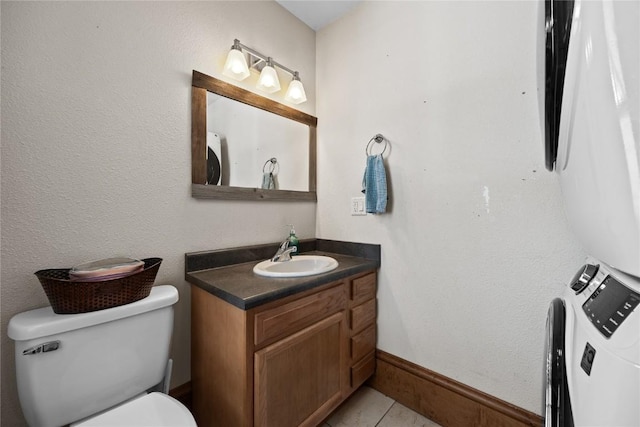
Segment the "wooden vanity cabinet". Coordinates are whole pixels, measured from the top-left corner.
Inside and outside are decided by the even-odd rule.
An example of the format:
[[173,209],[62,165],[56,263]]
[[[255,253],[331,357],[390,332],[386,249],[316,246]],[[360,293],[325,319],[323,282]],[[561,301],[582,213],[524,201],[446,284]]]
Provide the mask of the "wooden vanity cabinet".
[[356,275],[247,310],[240,309],[196,286],[192,286],[192,390],[193,412],[199,426],[268,426],[272,427],[317,426],[375,371],[376,320],[376,273],[373,271]]
[[354,277],[347,282],[350,292],[349,307],[350,331],[350,390],[354,391],[375,372],[376,322],[377,315],[376,306],[376,272]]

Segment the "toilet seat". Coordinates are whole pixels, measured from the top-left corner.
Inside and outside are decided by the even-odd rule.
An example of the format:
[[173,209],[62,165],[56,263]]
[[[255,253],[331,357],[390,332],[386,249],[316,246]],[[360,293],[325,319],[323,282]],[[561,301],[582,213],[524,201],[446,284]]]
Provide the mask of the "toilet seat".
[[175,399],[165,394],[157,392],[153,392],[149,394],[144,395],[94,417],[88,419],[72,426],[77,427],[184,427],[197,426],[193,417],[187,408]]

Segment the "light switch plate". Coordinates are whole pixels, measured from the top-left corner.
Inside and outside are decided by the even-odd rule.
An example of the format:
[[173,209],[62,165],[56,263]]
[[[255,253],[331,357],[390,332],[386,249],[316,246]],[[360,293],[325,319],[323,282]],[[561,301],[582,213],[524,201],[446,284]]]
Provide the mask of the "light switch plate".
[[352,197],[351,200],[351,215],[354,216],[362,216],[366,215],[365,202],[365,197]]

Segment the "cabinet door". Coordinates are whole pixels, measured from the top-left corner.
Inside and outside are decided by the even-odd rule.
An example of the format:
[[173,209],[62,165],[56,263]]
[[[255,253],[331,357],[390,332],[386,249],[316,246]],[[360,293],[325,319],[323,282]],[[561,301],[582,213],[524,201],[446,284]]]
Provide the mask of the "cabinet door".
[[271,345],[255,353],[255,389],[254,406],[255,426],[282,427],[305,425],[316,425],[334,409],[342,399],[343,393],[348,387],[347,366],[348,362],[346,312],[339,312],[301,331]]

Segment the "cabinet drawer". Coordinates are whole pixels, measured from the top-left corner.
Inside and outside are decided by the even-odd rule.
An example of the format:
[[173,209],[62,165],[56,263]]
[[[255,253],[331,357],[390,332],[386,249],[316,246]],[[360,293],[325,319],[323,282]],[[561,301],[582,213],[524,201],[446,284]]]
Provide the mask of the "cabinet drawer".
[[361,358],[375,349],[376,341],[376,328],[374,324],[370,326],[351,338],[351,361],[357,361],[361,359]]
[[255,315],[254,343],[256,346],[275,337],[286,336],[314,323],[334,313],[346,308],[346,298],[343,286],[337,286],[291,302],[278,307],[260,312]]
[[372,299],[351,309],[351,328],[353,332],[357,332],[369,325],[375,323],[376,315],[376,299]]
[[351,298],[354,304],[359,304],[369,299],[375,298],[376,292],[376,273],[371,273],[364,276],[354,279],[351,284]]
[[351,387],[354,388],[359,387],[367,379],[375,373],[375,352],[371,352],[371,353],[351,368]]

